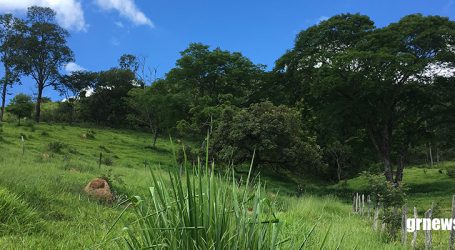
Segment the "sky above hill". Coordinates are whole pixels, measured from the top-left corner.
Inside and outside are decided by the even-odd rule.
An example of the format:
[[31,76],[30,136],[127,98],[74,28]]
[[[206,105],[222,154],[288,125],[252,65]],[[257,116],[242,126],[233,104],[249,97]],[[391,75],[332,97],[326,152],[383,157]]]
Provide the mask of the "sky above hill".
[[[62,72],[84,69],[95,71],[103,70],[117,66],[118,58],[123,54],[128,53],[146,57],[150,65],[157,68],[158,77],[161,77],[174,66],[180,51],[184,50],[190,42],[199,42],[227,50],[241,52],[255,63],[264,64],[272,68],[276,59],[293,46],[294,38],[298,32],[334,15],[342,13],[359,13],[367,15],[380,27],[399,20],[403,16],[415,13],[448,16],[451,20],[455,20],[455,0],[415,0],[411,1],[397,0],[290,0],[286,1],[258,0],[243,1],[239,0],[222,1],[212,0],[177,0],[173,1],[165,0],[0,0],[0,13],[13,13],[20,17],[24,16],[27,7],[33,5],[48,6],[56,10],[59,24],[70,31],[69,45],[75,53],[76,60],[65,67]],[[12,89],[9,98],[20,92],[32,94],[36,91],[32,79],[23,78],[23,84]],[[55,100],[61,99],[55,91],[48,89],[43,94]],[[0,68],[0,78],[4,73]]]

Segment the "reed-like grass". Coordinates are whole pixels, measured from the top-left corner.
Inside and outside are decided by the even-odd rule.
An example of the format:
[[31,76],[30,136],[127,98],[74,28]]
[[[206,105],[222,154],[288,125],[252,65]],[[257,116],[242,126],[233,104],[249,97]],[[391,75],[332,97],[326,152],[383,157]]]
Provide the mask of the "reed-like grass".
[[169,172],[169,182],[152,170],[151,173],[153,185],[149,191],[149,196],[144,198],[136,196],[129,205],[134,207],[136,220],[124,229],[125,236],[120,244],[130,249],[147,249],[152,248],[175,249],[274,249],[279,248],[281,223],[274,213],[273,201],[266,197],[263,187],[259,180],[251,186],[249,175],[242,187],[231,175],[215,174],[214,164],[209,164],[207,154],[204,166],[200,162],[195,166],[190,167],[184,164],[186,170],[183,175],[177,172]]

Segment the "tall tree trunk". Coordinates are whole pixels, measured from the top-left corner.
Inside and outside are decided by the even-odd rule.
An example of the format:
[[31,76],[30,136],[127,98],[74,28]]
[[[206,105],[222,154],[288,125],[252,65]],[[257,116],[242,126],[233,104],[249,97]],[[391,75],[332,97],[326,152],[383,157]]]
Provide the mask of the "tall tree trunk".
[[7,92],[7,85],[6,80],[4,83],[3,81],[2,88],[2,103],[0,113],[1,111],[0,116],[0,122],[3,122],[3,118],[5,111],[6,94]]
[[43,88],[44,84],[43,83],[39,83],[38,86],[38,94],[36,102],[35,111],[35,120],[38,124],[40,122],[41,104]]
[[7,89],[9,81],[9,69],[5,62],[4,68],[5,72],[4,81],[2,84],[2,101],[0,117],[0,122],[3,122],[3,117],[5,112],[5,108]]
[[432,151],[432,147],[431,143],[432,142],[428,143],[429,156],[430,162],[430,167],[432,168],[434,164]]
[[383,159],[384,171],[384,175],[387,181],[389,182],[393,182],[393,178],[392,167],[390,159],[391,158],[387,155],[383,155]]
[[405,156],[403,152],[401,155],[400,153],[400,162],[397,168],[396,174],[395,177],[395,184],[399,185],[402,181],[403,177],[404,165]]
[[387,181],[391,183],[394,181],[390,156],[390,142],[391,128],[388,124],[384,124],[379,132],[374,125],[370,125],[367,130],[370,138],[383,164],[384,168],[384,175]]
[[336,159],[337,167],[337,172],[338,182],[342,181],[341,180],[341,166],[338,155],[335,155]]
[[155,148],[158,135],[158,129],[155,129],[154,131],[153,142],[153,146],[152,144],[153,148]]

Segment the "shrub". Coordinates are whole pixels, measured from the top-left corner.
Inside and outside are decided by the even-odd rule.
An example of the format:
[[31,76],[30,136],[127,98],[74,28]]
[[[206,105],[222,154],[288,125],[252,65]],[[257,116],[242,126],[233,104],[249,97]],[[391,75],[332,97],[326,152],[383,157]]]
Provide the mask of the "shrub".
[[49,151],[53,152],[54,153],[62,153],[62,149],[66,147],[66,144],[65,144],[61,142],[55,141],[56,142],[52,142],[48,144],[48,147]]
[[86,131],[87,132],[81,134],[81,138],[86,139],[95,139],[95,134],[96,134],[93,130],[90,130]]
[[395,239],[397,233],[396,229],[400,228],[401,222],[401,214],[397,211],[405,204],[406,196],[405,191],[408,189],[403,185],[397,185],[393,183],[386,181],[382,175],[370,175],[368,177],[370,185],[370,192],[373,196],[373,200],[377,203],[379,203],[383,210],[383,216],[382,221],[387,225],[389,236],[393,239]]
[[[103,154],[101,158],[101,164],[108,166],[112,166],[114,162],[113,163],[113,159],[109,156],[107,156]],[[97,160],[98,164],[100,164],[99,159]]]
[[448,169],[446,174],[451,178],[455,178],[455,169]]

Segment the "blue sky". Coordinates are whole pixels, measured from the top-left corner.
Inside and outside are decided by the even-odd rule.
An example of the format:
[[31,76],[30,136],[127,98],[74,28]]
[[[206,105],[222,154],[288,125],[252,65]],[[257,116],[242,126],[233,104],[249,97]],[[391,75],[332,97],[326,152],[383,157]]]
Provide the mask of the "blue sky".
[[[447,16],[451,19],[455,20],[455,0],[415,0],[411,1],[389,0],[316,0],[306,1],[302,0],[282,1],[261,0],[248,1],[232,0],[228,1],[206,0],[183,1],[178,0],[17,0],[0,0],[0,13],[12,12],[19,16],[23,16],[28,5],[43,5],[53,7],[57,11],[59,23],[70,31],[69,45],[75,53],[76,59],[70,68],[82,68],[95,71],[108,69],[117,65],[118,58],[124,53],[128,53],[147,57],[149,64],[158,68],[158,76],[162,76],[175,65],[175,61],[179,58],[179,52],[185,49],[190,42],[199,42],[231,51],[240,51],[254,62],[273,67],[274,61],[288,49],[292,48],[295,36],[298,32],[331,16],[342,13],[359,13],[367,15],[380,27],[396,21],[407,14],[418,13]],[[35,88],[32,79],[23,78],[23,85],[12,88],[10,97],[19,92],[33,94]],[[44,95],[56,100],[61,99],[56,92],[46,89]],[[4,73],[0,69],[0,77]]]

